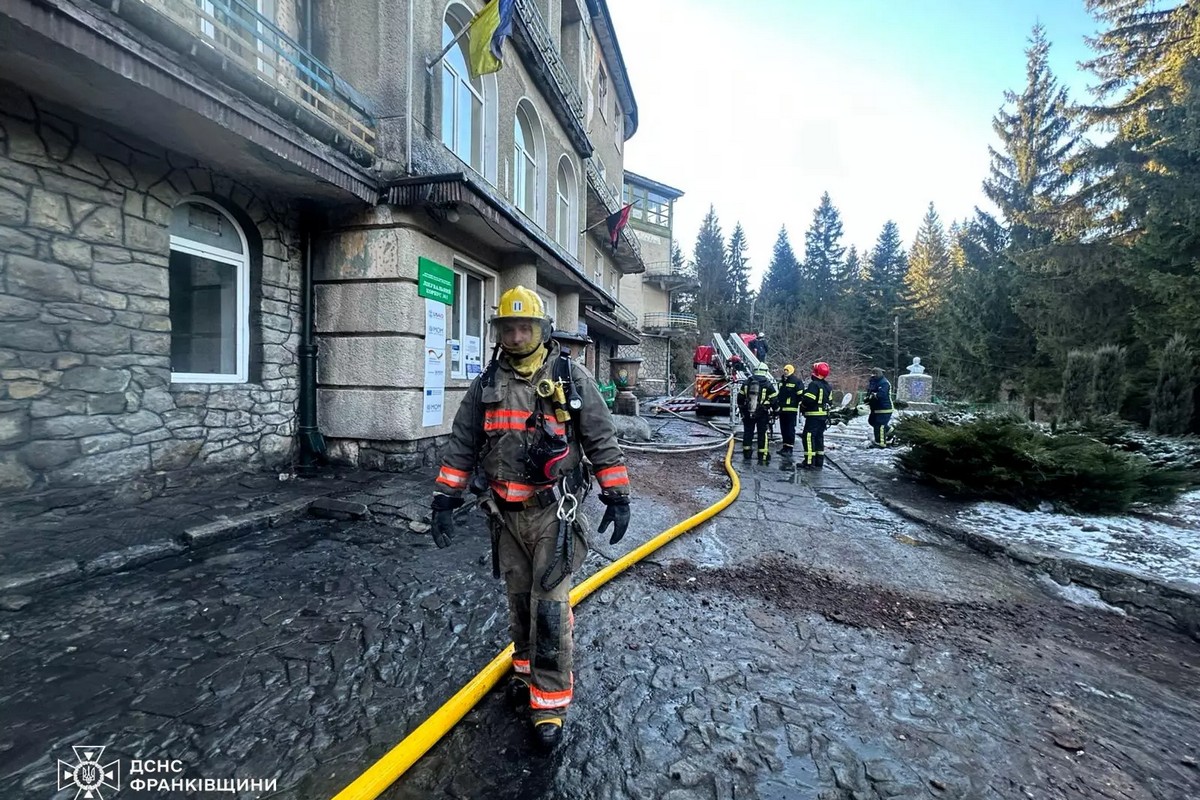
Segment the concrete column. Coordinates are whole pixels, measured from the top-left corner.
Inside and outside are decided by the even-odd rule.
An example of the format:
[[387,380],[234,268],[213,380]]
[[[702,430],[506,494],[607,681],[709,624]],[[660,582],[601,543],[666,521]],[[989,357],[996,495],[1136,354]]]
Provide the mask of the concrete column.
[[507,264],[499,274],[499,287],[501,295],[506,291],[518,285],[531,289],[537,289],[537,272],[535,263],[531,261],[526,263],[519,263]]
[[579,327],[580,307],[578,292],[566,292],[558,295],[558,317],[555,324],[557,329],[571,333],[576,333]]

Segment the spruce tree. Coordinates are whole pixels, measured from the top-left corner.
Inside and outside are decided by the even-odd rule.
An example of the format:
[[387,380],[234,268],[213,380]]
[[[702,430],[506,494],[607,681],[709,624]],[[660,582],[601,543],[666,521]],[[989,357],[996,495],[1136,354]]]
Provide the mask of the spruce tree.
[[805,256],[801,271],[811,288],[811,294],[803,298],[802,304],[808,314],[821,318],[829,318],[835,311],[834,306],[840,284],[843,280],[845,247],[840,244],[843,228],[838,210],[832,203],[829,193],[825,191],[813,215],[813,220],[805,236]]
[[731,300],[734,308],[732,327],[737,330],[741,330],[749,326],[749,318],[751,291],[749,284],[749,268],[746,237],[740,222],[738,222],[728,242],[726,258],[727,275],[732,292]]
[[706,331],[710,329],[722,332],[727,331],[731,316],[732,288],[729,283],[726,261],[725,243],[715,209],[711,206],[703,221],[697,236],[694,252],[694,262],[700,286],[697,292],[697,311],[701,330]]
[[1066,89],[1059,84],[1049,67],[1048,58],[1050,44],[1045,37],[1045,29],[1039,23],[1033,27],[1026,53],[1026,85],[1021,93],[1005,91],[1006,104],[993,119],[993,129],[1000,143],[1000,150],[990,146],[991,165],[989,177],[984,182],[984,193],[995,203],[1008,227],[1012,246],[1020,253],[1048,244],[1063,230],[1062,205],[1073,180],[1072,170],[1067,168],[1079,145],[1080,138]]
[[772,309],[783,311],[783,318],[791,317],[796,311],[800,300],[800,267],[788,237],[786,226],[782,226],[778,235],[767,271],[762,281],[758,295],[758,305],[763,312]]
[[893,364],[893,342],[892,329],[894,316],[900,312],[905,275],[907,271],[907,259],[897,224],[889,220],[884,225],[864,264],[863,290],[868,302],[859,326],[864,335],[859,348],[868,361],[880,366]]
[[950,254],[944,229],[932,201],[924,217],[909,255],[907,271],[905,277],[906,303],[918,319],[928,319],[937,309],[943,298],[943,292],[950,273]]

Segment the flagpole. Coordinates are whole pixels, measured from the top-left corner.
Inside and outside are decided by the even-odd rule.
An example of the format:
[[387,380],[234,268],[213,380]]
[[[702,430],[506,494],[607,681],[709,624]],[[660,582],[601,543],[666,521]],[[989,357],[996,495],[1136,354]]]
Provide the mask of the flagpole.
[[436,57],[427,61],[427,70],[432,72],[433,67],[443,59],[449,52],[468,32],[470,28],[470,23],[467,23],[455,37],[443,49]]
[[[608,217],[613,215],[606,215],[604,218],[597,222],[580,231],[580,235],[586,233],[602,224],[607,222]],[[621,207],[617,213],[619,213],[627,208],[631,208],[633,204],[631,203],[621,206]]]

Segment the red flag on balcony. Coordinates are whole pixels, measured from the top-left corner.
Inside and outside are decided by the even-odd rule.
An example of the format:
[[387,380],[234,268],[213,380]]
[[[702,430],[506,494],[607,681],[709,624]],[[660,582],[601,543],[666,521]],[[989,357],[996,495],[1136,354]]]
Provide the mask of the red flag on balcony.
[[616,212],[607,217],[606,222],[609,233],[614,254],[618,248],[619,238],[621,231],[628,222],[629,215],[632,204],[628,204]]

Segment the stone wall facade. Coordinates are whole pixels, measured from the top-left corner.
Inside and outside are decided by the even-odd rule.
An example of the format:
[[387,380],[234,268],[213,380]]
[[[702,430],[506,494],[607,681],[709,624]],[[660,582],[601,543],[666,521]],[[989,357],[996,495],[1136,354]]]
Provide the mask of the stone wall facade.
[[[73,114],[0,83],[0,493],[89,484],[205,465],[274,466],[290,461],[293,448],[298,378],[300,259],[294,210],[286,201],[265,196],[210,167]],[[250,376],[246,384],[172,384],[169,285],[170,223],[172,207],[188,196],[202,196],[224,207],[240,224],[250,246]]]
[[665,337],[643,335],[640,345],[623,345],[619,347],[618,356],[624,358],[643,358],[640,366],[638,385],[635,394],[644,397],[653,397],[668,393],[667,375],[668,367],[669,339]]

